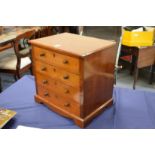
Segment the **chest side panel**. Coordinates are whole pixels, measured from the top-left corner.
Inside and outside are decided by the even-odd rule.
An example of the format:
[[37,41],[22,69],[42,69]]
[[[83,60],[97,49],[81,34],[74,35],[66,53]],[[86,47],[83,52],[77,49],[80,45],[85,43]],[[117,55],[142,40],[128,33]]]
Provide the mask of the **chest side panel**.
[[116,46],[113,46],[113,47],[105,49],[105,50],[97,52],[85,58],[84,63],[84,108],[83,106],[84,113],[84,117],[91,113],[92,112],[106,102],[112,98],[113,89],[114,79],[114,69],[116,53]]

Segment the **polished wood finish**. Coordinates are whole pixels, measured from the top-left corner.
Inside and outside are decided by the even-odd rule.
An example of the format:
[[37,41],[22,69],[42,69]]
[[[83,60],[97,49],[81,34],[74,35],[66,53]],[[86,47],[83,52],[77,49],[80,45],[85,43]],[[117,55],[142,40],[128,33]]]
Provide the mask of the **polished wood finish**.
[[85,104],[83,106],[83,117],[87,116],[89,114],[95,109],[100,106],[105,102],[112,97],[112,91],[114,80],[113,76],[114,70],[115,54],[114,56],[115,46],[114,46],[112,47],[111,47],[101,51],[88,56],[84,59],[84,102]]
[[52,56],[51,52],[49,52],[49,50],[44,49],[36,47],[32,47],[34,48],[34,53],[33,51],[34,57],[34,58],[44,62],[48,64],[51,64],[52,60],[51,62]]
[[44,49],[36,47],[34,47],[34,52],[35,50],[34,55],[35,59],[36,59],[46,62],[46,63],[51,65],[60,67],[70,72],[74,73],[79,74],[80,70],[80,63],[78,58],[76,58],[69,56],[57,53],[58,52],[52,51],[51,51]]
[[53,92],[53,91],[46,87],[41,86],[43,85],[38,85],[38,95],[45,99],[45,100],[49,101],[52,106],[53,104],[69,112],[78,116],[80,116],[80,105],[76,102],[70,99],[65,98],[60,95]]
[[36,73],[36,79],[37,85],[40,84],[38,85],[42,85],[52,90],[53,92],[58,93],[59,93],[64,97],[70,98],[74,100],[75,101],[80,102],[80,88],[77,87],[77,88],[72,87],[68,85],[64,84],[58,80],[55,80],[50,77],[51,76],[46,76],[42,74]]
[[33,69],[35,77],[36,86],[36,90],[37,94],[35,96],[36,101],[40,102],[45,104],[53,110],[66,117],[73,119],[77,125],[81,127],[85,127],[90,121],[107,107],[112,104],[112,97],[114,78],[114,67],[116,52],[116,46],[115,42],[94,38],[81,36],[73,34],[65,33],[53,36],[35,40],[31,40],[30,43],[32,44],[33,50],[32,54],[33,58]]
[[51,78],[60,80],[62,82],[74,87],[79,87],[80,83],[80,76],[69,72],[54,66],[46,64],[42,62],[40,62],[36,60],[36,71],[40,73],[51,77]]
[[73,57],[84,57],[86,56],[102,50],[110,47],[113,46],[114,42],[100,39],[98,39],[91,37],[82,36],[66,33],[61,33],[63,34],[55,35],[54,35],[50,37],[41,38],[30,42],[33,44],[35,44],[35,46],[36,46],[50,50],[59,51],[59,54],[69,55]]

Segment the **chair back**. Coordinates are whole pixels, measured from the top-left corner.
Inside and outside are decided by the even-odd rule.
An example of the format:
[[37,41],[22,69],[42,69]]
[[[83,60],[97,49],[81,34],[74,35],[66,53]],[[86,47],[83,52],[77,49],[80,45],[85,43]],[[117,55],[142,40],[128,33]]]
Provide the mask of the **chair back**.
[[24,57],[28,55],[30,53],[21,54],[20,51],[29,47],[30,46],[29,41],[29,40],[34,39],[35,35],[35,30],[32,30],[28,31],[24,33],[17,36],[14,41],[14,49],[17,56],[18,57]]

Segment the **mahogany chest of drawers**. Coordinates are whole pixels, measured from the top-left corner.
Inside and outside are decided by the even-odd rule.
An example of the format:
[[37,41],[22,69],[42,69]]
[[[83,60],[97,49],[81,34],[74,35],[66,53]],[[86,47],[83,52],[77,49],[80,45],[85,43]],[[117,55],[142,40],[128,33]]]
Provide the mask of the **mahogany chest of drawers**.
[[89,122],[98,114],[104,109],[108,106],[112,104],[112,96],[114,77],[114,68],[116,52],[116,46],[115,42],[89,37],[83,36],[67,33],[64,33],[29,41],[32,45],[33,72],[35,76],[36,90],[35,100],[46,105],[54,111],[66,117],[73,119],[76,124],[83,128]]

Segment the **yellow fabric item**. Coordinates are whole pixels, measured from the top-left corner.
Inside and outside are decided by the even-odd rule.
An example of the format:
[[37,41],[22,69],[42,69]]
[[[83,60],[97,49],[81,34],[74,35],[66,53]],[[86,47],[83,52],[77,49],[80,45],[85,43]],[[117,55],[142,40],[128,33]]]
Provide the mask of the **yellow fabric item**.
[[154,32],[155,32],[154,28],[147,28],[147,31],[138,32],[138,31],[136,32],[135,30],[134,32],[130,31],[123,30],[122,43],[123,45],[130,46],[137,46],[135,47],[144,46],[152,46],[154,42],[155,37]]

